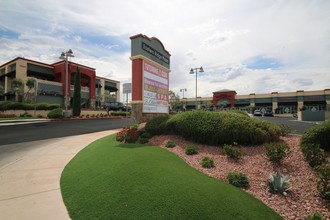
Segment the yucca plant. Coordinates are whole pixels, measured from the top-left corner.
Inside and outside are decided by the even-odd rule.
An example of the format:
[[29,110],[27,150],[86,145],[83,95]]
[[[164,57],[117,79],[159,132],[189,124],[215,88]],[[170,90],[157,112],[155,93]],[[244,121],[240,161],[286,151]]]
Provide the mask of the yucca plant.
[[279,193],[286,196],[289,191],[288,185],[289,181],[290,183],[291,177],[287,175],[283,176],[281,175],[279,171],[278,171],[275,173],[270,175],[269,179],[268,180],[268,187],[270,192],[275,194],[278,193]]

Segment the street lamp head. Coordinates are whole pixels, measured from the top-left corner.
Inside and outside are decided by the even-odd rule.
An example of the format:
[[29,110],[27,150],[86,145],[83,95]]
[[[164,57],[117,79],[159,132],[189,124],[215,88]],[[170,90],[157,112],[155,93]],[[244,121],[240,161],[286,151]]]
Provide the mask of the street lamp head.
[[199,72],[204,72],[203,67],[200,67],[199,70]]
[[60,59],[65,60],[63,59],[67,59],[65,58],[65,54],[66,53],[62,52],[59,58]]
[[189,73],[191,74],[194,74],[194,69],[192,67]]
[[66,53],[67,56],[70,57],[74,57],[73,53],[71,49],[69,49]]

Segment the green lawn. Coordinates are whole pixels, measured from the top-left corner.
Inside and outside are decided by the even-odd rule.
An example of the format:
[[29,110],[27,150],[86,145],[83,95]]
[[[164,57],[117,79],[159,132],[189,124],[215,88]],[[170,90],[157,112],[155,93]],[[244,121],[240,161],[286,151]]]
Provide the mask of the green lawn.
[[282,219],[279,215],[260,201],[239,189],[203,174],[188,165],[177,156],[159,147],[135,144],[123,144],[115,141],[115,134],[94,142],[80,152],[64,169],[61,179],[61,189],[63,198],[72,219],[181,219],[258,219]]

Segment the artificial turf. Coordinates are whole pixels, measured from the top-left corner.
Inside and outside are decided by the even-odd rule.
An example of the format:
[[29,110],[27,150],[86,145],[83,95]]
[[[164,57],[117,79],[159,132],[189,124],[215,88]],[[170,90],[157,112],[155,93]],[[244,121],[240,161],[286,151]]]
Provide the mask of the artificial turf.
[[77,154],[64,169],[61,179],[61,189],[64,202],[72,219],[197,219],[282,219],[279,215],[260,201],[243,191],[206,175],[189,166],[177,156],[159,147],[145,145],[117,143],[114,134],[94,142]]

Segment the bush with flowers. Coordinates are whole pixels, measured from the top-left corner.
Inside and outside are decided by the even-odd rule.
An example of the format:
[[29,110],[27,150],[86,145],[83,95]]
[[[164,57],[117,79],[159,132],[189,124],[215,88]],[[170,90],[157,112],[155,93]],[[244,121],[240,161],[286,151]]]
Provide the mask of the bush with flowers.
[[137,141],[139,132],[138,131],[137,129],[133,128],[124,128],[119,132],[118,132],[116,136],[116,140],[120,142],[131,143],[135,143]]

